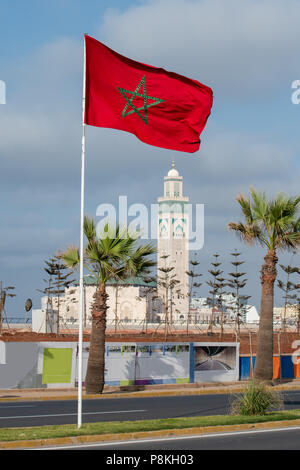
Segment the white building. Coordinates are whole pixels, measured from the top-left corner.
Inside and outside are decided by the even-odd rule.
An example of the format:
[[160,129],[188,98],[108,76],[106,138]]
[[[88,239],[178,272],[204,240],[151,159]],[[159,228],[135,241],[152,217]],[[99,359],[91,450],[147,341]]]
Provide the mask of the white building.
[[[191,308],[194,316],[197,320],[198,323],[208,323],[210,319],[211,315],[211,308],[207,306],[206,301],[207,303],[207,298],[193,298],[191,302]],[[258,324],[259,320],[259,316],[256,307],[251,305],[243,305],[243,315],[242,322],[246,324]],[[231,294],[223,294],[223,304],[225,311],[224,319],[228,322],[235,322],[235,317],[234,310],[230,309],[232,306],[235,299]],[[220,316],[218,309],[219,308],[215,308],[214,317],[216,324]]]
[[246,313],[246,318],[245,322],[251,324],[249,323],[258,324],[259,322],[259,316],[257,310],[255,306],[248,306],[249,308]]
[[[106,288],[108,296],[107,325],[112,325],[119,322],[123,325],[130,324],[138,325],[144,322],[152,322],[156,319],[155,314],[155,303],[156,283],[152,282],[146,283],[142,278],[130,278],[125,281],[119,282],[108,281]],[[64,296],[60,300],[60,316],[62,324],[70,325],[78,323],[79,299],[79,286],[73,286],[66,288]],[[91,276],[84,276],[84,310],[83,314],[85,326],[91,326],[91,314],[93,301],[93,297],[97,287],[95,279]],[[53,298],[53,309],[57,311],[57,298]]]

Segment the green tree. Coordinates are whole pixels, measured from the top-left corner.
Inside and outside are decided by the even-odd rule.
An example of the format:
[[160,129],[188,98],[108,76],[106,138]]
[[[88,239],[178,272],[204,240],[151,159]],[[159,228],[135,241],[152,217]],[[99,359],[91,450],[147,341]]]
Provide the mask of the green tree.
[[[296,294],[292,296],[291,296],[294,300],[295,301],[296,315],[295,323],[296,323],[297,332],[299,335],[300,329],[300,284],[293,283],[292,286],[294,291],[296,291]],[[300,270],[299,268],[295,268],[295,272],[299,274],[300,276]]]
[[243,314],[246,313],[247,307],[247,300],[251,297],[249,296],[241,295],[240,292],[246,285],[247,280],[243,277],[247,274],[239,271],[239,267],[245,262],[239,259],[241,254],[235,249],[231,254],[233,258],[232,264],[234,268],[234,271],[229,273],[230,278],[228,281],[228,285],[232,290],[231,294],[233,298],[228,308],[233,312],[235,321],[236,331],[239,338],[240,332],[240,325],[243,319]]
[[74,279],[70,279],[72,272],[65,272],[67,267],[60,259],[60,254],[54,256],[53,263],[52,268],[53,266],[53,285],[50,293],[54,296],[54,306],[56,307],[57,315],[57,335],[60,331],[60,299],[62,294],[64,294],[66,288],[68,288],[74,281]]
[[290,266],[291,265],[285,266],[280,264],[281,269],[286,273],[286,282],[284,282],[279,279],[277,282],[278,287],[283,291],[284,309],[283,313],[282,326],[282,330],[285,331],[286,329],[286,315],[287,307],[290,302],[298,296],[294,295],[293,296],[290,292],[294,290],[295,290],[295,286],[290,280],[291,275],[297,272],[298,268]]
[[208,333],[212,333],[213,326],[215,323],[215,319],[214,319],[216,307],[219,305],[220,307],[220,277],[223,271],[219,269],[222,263],[218,261],[220,254],[216,253],[212,256],[214,256],[214,260],[211,264],[213,268],[207,271],[212,275],[212,280],[206,281],[207,285],[212,289],[209,292],[210,296],[207,297],[206,301],[206,305],[211,308],[211,315],[208,329]]
[[[58,254],[48,260],[49,261],[45,260],[46,267],[44,267],[44,271],[49,275],[48,279],[42,280],[48,285],[43,289],[37,289],[38,291],[43,293],[47,298],[46,315],[49,321],[49,312],[52,316],[55,309],[57,314],[56,323],[56,331],[59,335],[60,321],[60,299],[61,295],[65,292],[65,288],[69,287],[74,281],[68,278],[71,274],[70,272],[66,273],[64,272],[67,268],[65,264],[60,260],[61,255]],[[52,333],[53,321],[50,321],[50,327]]]
[[[112,279],[123,280],[131,276],[141,276],[156,264],[149,258],[155,253],[155,249],[151,244],[139,245],[136,238],[132,238],[128,232],[127,228],[114,227],[106,224],[103,233],[98,237],[93,219],[86,216],[84,220],[84,233],[87,240],[84,250],[84,266],[97,281],[97,288],[94,295],[94,301],[92,307],[92,325],[89,356],[85,381],[87,394],[102,393],[104,385],[105,344],[106,317],[108,296],[106,290],[106,282]],[[72,269],[78,268],[80,261],[78,247],[70,246],[61,256],[66,265]]]
[[9,297],[14,297],[17,295],[12,292],[16,288],[13,286],[3,287],[2,285],[2,281],[0,281],[0,334],[2,334],[3,313],[4,311],[5,313],[5,306],[6,298]]
[[[158,266],[157,286],[163,290],[164,294],[163,303],[164,314],[165,334],[165,340],[167,339],[167,335],[170,333],[170,326],[173,322],[173,291],[175,287],[179,284],[179,280],[177,280],[176,276],[173,272],[175,267],[170,265],[167,261],[170,255],[163,255],[159,258],[164,261]],[[175,292],[180,296],[180,289]]]
[[[201,287],[202,283],[195,282],[197,278],[202,276],[202,274],[198,273],[195,272],[196,267],[201,263],[195,258],[195,259],[190,261],[190,270],[185,272],[190,278],[189,287],[188,297],[189,303],[189,309],[187,317],[187,324],[186,333],[188,333],[189,329],[189,324],[192,318],[191,317],[191,308],[192,298],[194,293],[194,289],[197,289]],[[195,317],[194,319],[194,324],[195,322]]]
[[228,286],[227,285],[226,279],[222,277],[221,278],[221,275],[216,278],[218,291],[217,304],[218,309],[220,313],[220,320],[219,318],[220,324],[220,338],[222,341],[224,330],[224,323],[226,320],[225,315],[224,294],[226,294],[224,291],[224,287]]
[[250,196],[247,200],[243,195],[238,195],[236,199],[246,220],[238,223],[229,223],[229,229],[235,231],[242,241],[250,245],[257,243],[266,248],[267,250],[261,270],[261,298],[257,353],[254,374],[254,378],[259,381],[271,382],[273,377],[273,318],[274,296],[274,285],[277,274],[276,265],[278,260],[277,255],[280,250],[296,250],[300,243],[300,226],[299,207],[300,197],[288,197],[281,192],[272,200],[267,200],[265,193],[258,192],[250,187]]

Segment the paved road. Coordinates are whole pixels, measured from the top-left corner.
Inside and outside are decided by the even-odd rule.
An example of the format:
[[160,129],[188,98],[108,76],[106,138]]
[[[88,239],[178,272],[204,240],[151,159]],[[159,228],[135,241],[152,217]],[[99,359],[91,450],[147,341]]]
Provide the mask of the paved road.
[[[112,459],[127,456],[133,456],[138,464],[133,466],[136,468],[142,468],[148,463],[159,464],[158,456],[165,455],[169,456],[168,464],[174,455],[175,458],[181,455],[193,455],[192,459],[188,461],[195,466],[203,461],[203,455],[192,451],[210,450],[300,450],[300,427],[292,427],[281,429],[271,429],[247,431],[228,432],[195,436],[183,436],[164,438],[144,439],[137,441],[131,441],[104,443],[83,444],[45,447],[41,448],[36,448],[36,450],[95,450],[106,451],[100,456],[102,464],[107,463],[107,459]],[[165,453],[160,453],[155,451],[164,451]]]
[[[127,450],[136,451],[131,454],[137,456],[139,451],[145,450],[149,451],[164,450],[173,451],[214,450],[300,450],[300,427],[296,428],[280,429],[276,430],[272,429],[255,431],[243,431],[228,433],[221,433],[202,436],[184,437],[157,439],[145,439],[141,441],[127,442],[122,442],[107,444],[95,444],[67,447],[56,447],[55,450],[66,450],[70,449],[74,450],[78,449],[83,450],[112,450],[111,456],[115,453],[120,455]],[[194,459],[201,458],[196,453]]]
[[[101,399],[83,400],[83,422],[113,421],[184,417],[225,414],[229,412],[233,396],[228,394],[207,395],[158,397]],[[9,402],[0,402],[0,427],[15,427],[68,424],[75,424],[77,420],[77,402],[73,400],[67,401]],[[300,409],[300,391],[289,391],[284,393],[285,409]]]

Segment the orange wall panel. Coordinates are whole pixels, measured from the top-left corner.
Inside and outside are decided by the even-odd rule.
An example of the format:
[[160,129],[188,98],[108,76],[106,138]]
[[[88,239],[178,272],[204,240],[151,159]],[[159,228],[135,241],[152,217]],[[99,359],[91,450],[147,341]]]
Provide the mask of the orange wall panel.
[[273,378],[276,379],[280,378],[280,372],[279,367],[280,369],[280,364],[279,357],[273,357]]

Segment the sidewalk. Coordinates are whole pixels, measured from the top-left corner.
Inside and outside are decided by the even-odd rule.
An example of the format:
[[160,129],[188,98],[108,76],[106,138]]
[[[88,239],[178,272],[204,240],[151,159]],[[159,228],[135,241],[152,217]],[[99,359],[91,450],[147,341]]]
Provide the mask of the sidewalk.
[[[102,394],[92,395],[86,395],[84,388],[83,391],[83,399],[127,398],[134,397],[164,396],[185,395],[219,394],[235,393],[240,392],[246,385],[248,381],[238,381],[240,382],[220,383],[197,383],[183,384],[161,385],[133,386],[125,386],[117,387],[105,386]],[[40,389],[12,389],[0,390],[0,402],[6,401],[17,401],[70,400],[77,400],[78,394],[77,388],[61,389],[42,388]],[[300,390],[300,379],[295,379],[288,381],[282,381],[282,383],[275,385],[274,389],[279,390]]]

